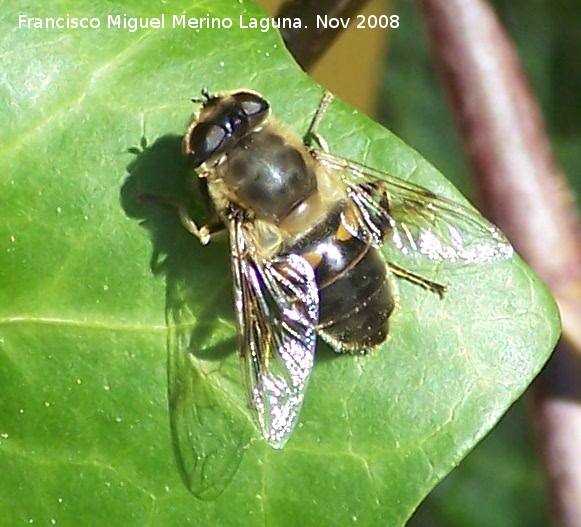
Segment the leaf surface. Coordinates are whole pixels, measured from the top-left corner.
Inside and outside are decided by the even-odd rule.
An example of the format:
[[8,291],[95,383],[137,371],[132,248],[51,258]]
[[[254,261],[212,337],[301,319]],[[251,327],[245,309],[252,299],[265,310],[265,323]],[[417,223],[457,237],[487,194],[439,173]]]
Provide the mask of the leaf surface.
[[[38,9],[34,16],[99,17],[100,30],[17,30],[16,10],[2,15],[3,81],[1,99],[0,183],[5,202],[0,235],[0,379],[4,394],[0,403],[0,514],[6,524],[77,525],[81,517],[89,525],[302,525],[402,525],[425,495],[495,423],[533,378],[547,358],[559,334],[558,316],[550,294],[518,258],[492,266],[469,266],[456,271],[410,266],[452,286],[445,300],[400,282],[398,307],[392,322],[392,337],[381,350],[364,357],[337,357],[321,344],[298,427],[283,451],[274,451],[258,437],[249,418],[239,377],[227,244],[214,243],[204,248],[183,229],[173,210],[136,199],[139,191],[188,200],[194,217],[202,222],[208,215],[181,155],[180,141],[193,108],[190,100],[204,85],[213,90],[250,88],[265,94],[279,119],[300,136],[304,133],[323,93],[293,64],[276,32],[239,27],[239,20],[265,16],[249,2],[216,1],[166,5],[151,2],[112,4],[52,4]],[[412,149],[374,123],[336,101],[326,115],[320,130],[334,153],[366,163],[460,200],[448,182]],[[166,390],[166,353],[168,329],[170,346],[174,338],[191,351],[192,376],[182,378],[182,389],[194,395],[195,406],[179,409],[192,427],[185,432],[215,455],[208,469],[230,471],[227,488],[213,501],[196,500],[179,478],[189,460],[176,464],[172,449]],[[165,17],[166,29],[125,30],[106,27],[107,16],[125,13],[140,17]],[[172,29],[172,15],[233,19],[231,29]],[[401,264],[401,259],[386,247],[386,255]]]

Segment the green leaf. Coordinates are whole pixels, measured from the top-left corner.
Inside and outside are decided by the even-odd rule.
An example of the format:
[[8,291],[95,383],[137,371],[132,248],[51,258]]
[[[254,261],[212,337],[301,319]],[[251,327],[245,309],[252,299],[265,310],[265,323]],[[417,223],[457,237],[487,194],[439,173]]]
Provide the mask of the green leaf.
[[[283,451],[275,451],[259,438],[250,420],[239,380],[227,245],[218,243],[203,247],[183,229],[173,210],[137,200],[138,191],[190,200],[193,217],[202,221],[206,214],[180,153],[180,140],[193,107],[189,101],[204,85],[213,90],[251,88],[266,95],[279,119],[300,135],[306,130],[322,93],[292,62],[276,32],[238,28],[239,17],[264,16],[249,2],[214,1],[191,5],[62,3],[38,8],[34,16],[98,17],[101,29],[18,29],[17,9],[3,15],[3,79],[0,106],[4,124],[0,144],[4,220],[0,226],[0,381],[4,389],[0,407],[0,514],[5,524],[107,525],[303,525],[401,525],[430,490],[494,424],[541,368],[559,335],[558,315],[549,293],[520,260],[456,270],[410,266],[452,286],[445,300],[401,282],[398,307],[392,322],[392,339],[379,351],[364,357],[337,357],[321,344],[297,430]],[[338,102],[330,108],[320,130],[335,153],[364,162],[460,199],[443,177],[409,147],[387,131]],[[172,405],[173,426],[203,447],[204,467],[192,459],[174,460],[166,391],[166,342],[169,324],[169,347],[187,345],[192,352],[191,376],[182,376]],[[217,471],[226,474],[225,490],[211,501],[196,500],[187,490],[179,473],[204,479]],[[107,29],[107,14],[148,17],[165,16],[166,29]],[[189,17],[231,17],[231,29],[172,29],[170,17],[184,13]],[[195,406],[180,406],[179,388],[191,396]]]

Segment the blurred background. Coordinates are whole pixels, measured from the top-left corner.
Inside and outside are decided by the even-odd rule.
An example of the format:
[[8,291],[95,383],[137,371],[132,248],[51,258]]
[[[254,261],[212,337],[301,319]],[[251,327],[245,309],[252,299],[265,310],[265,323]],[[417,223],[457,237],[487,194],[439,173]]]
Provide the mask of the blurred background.
[[[456,129],[435,71],[423,25],[415,4],[411,1],[372,0],[362,14],[399,14],[400,28],[392,30],[360,30],[353,25],[341,35],[329,51],[310,73],[323,86],[361,111],[375,118],[417,150],[467,195],[472,194],[469,174]],[[436,489],[419,508],[409,525],[413,527],[489,527],[532,527],[549,525],[547,501],[542,472],[536,457],[532,421],[525,395],[506,415],[495,429]],[[581,104],[576,104],[581,92],[581,61],[577,58],[581,45],[581,3],[576,0],[531,0],[524,2],[509,0],[493,0],[492,4],[514,42],[534,93],[542,110],[556,156],[577,198],[581,192]],[[258,0],[269,13],[274,14],[282,2],[275,0]]]

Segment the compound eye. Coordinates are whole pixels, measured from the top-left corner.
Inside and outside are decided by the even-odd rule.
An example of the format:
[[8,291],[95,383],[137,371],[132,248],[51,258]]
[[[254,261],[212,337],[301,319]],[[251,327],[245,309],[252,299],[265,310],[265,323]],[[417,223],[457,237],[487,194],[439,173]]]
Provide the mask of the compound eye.
[[184,147],[185,153],[194,157],[196,166],[202,164],[219,151],[223,144],[227,135],[225,130],[219,126],[209,123],[200,123],[192,129],[190,133],[184,138]]
[[266,100],[256,94],[249,92],[241,92],[235,95],[237,103],[247,117],[250,125],[252,126],[257,124],[268,115],[269,109],[269,105]]

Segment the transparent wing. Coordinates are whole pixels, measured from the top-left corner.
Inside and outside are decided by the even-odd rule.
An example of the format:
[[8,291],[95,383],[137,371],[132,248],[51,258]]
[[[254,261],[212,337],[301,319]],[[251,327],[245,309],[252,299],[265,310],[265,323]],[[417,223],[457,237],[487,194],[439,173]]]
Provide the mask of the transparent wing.
[[349,195],[357,209],[357,218],[354,235],[371,241],[377,245],[382,244],[386,236],[390,235],[394,246],[403,254],[413,254],[437,262],[483,263],[512,257],[514,250],[501,231],[475,210],[438,195],[426,189],[377,170],[319,151],[313,151],[314,155],[326,169],[339,174],[347,184]]
[[[237,365],[231,361],[220,361],[215,358],[203,359],[214,351],[211,335],[216,333],[216,327],[201,323],[198,318],[207,319],[199,313],[193,314],[191,306],[200,304],[200,290],[193,290],[192,284],[197,284],[194,276],[168,285],[167,315],[168,331],[168,393],[172,442],[177,467],[184,482],[193,495],[204,500],[213,500],[227,488],[237,471],[254,432],[254,427],[245,407],[243,391],[239,389],[239,371]],[[236,343],[234,338],[217,344],[235,352]],[[223,357],[227,350],[214,350]]]
[[241,219],[233,218],[230,228],[235,304],[239,332],[241,365],[247,391],[248,402],[263,437],[275,448],[282,448],[295,426],[303,400],[307,382],[313,366],[316,343],[316,325],[319,313],[318,291],[313,269],[302,257],[292,254],[262,262],[255,261],[251,255],[251,239]]

